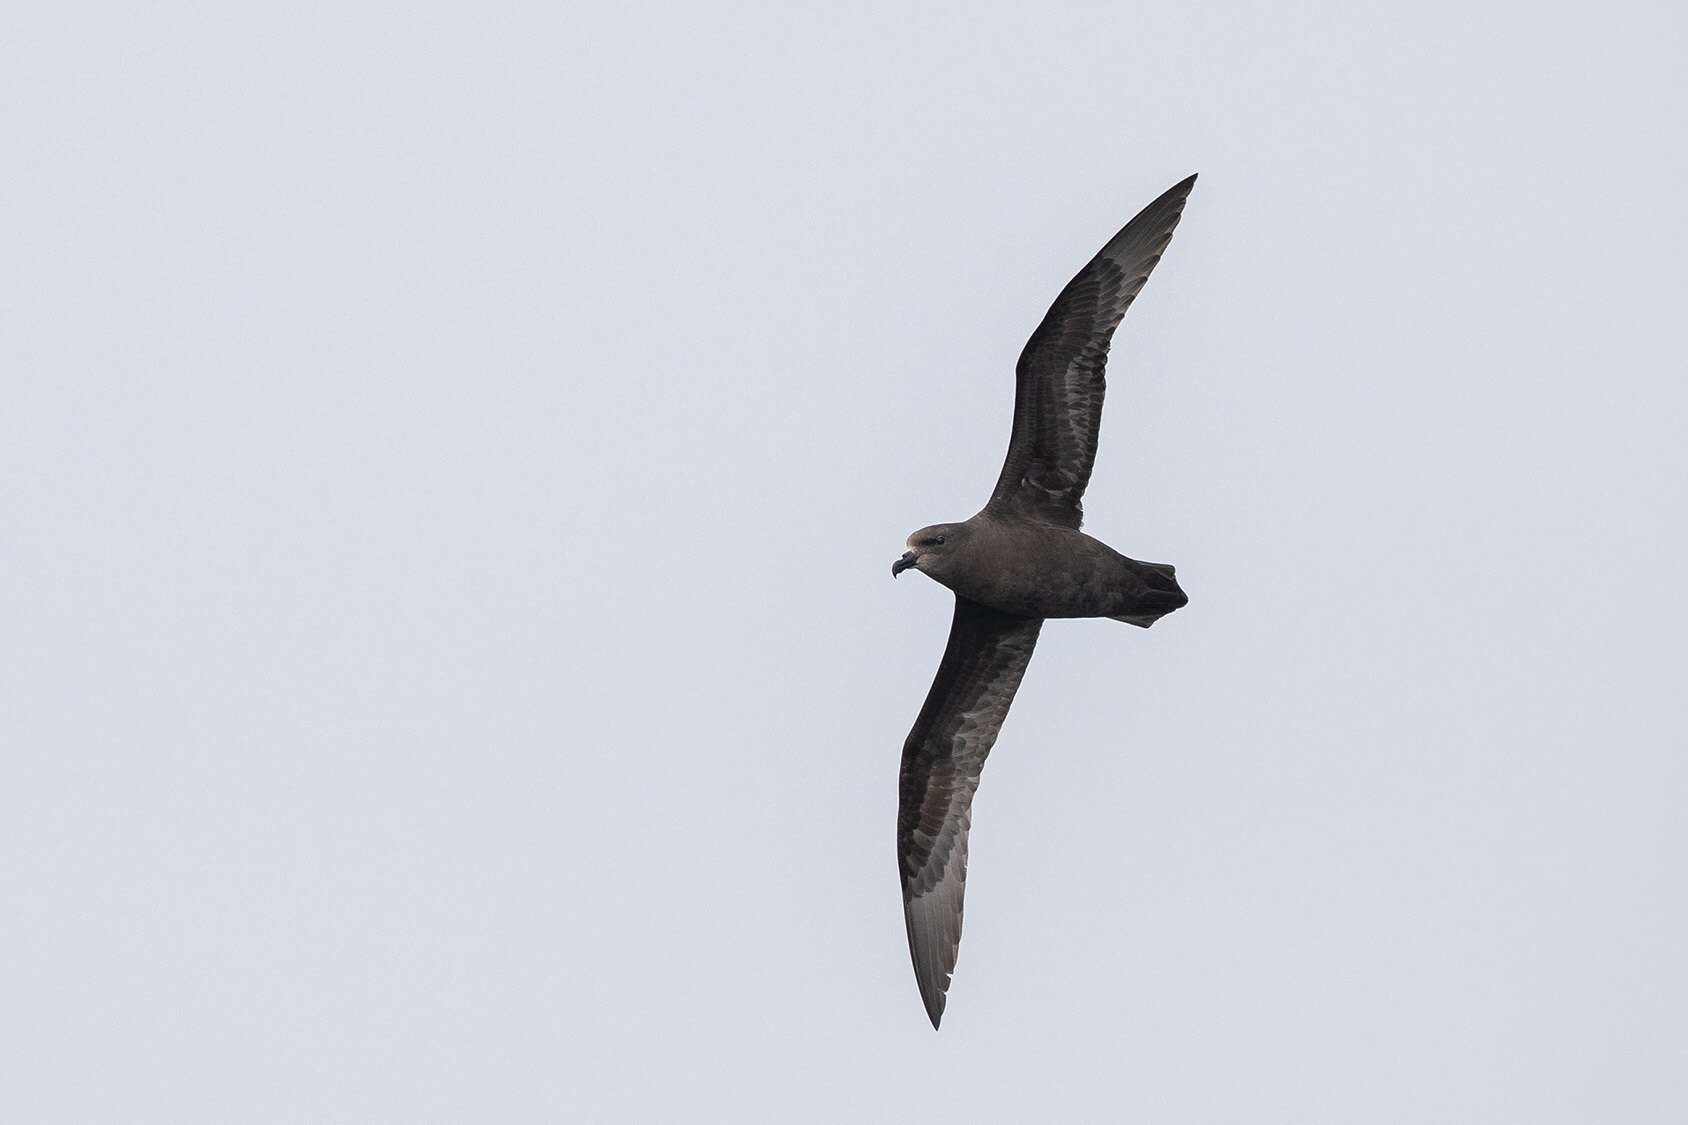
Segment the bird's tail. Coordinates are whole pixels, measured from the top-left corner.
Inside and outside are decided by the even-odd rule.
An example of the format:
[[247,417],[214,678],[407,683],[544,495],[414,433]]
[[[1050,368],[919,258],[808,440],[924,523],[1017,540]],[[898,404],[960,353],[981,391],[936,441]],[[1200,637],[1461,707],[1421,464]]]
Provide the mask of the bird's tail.
[[1187,604],[1188,599],[1176,580],[1175,568],[1169,564],[1139,562],[1133,560],[1147,588],[1134,600],[1133,613],[1116,615],[1112,619],[1144,628],[1152,626],[1159,618]]

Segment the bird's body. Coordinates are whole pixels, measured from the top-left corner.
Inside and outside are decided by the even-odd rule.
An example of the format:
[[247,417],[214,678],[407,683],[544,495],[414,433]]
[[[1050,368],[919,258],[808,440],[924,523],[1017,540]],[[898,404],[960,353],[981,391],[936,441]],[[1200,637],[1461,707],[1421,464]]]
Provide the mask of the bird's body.
[[916,568],[955,592],[956,606],[949,641],[924,705],[904,745],[900,774],[897,844],[909,945],[923,1001],[934,1028],[939,1024],[959,946],[971,802],[984,766],[1047,618],[1106,617],[1144,627],[1187,603],[1170,565],[1134,561],[1081,531],[1081,500],[1093,467],[1105,386],[1104,372],[1112,335],[1172,236],[1195,179],[1194,175],[1159,197],[1132,220],[1066,285],[1027,344],[1019,360],[1013,432],[1003,468],[986,508],[962,523],[933,525],[913,534],[891,573]]
[[962,524],[948,525],[944,552],[916,553],[915,566],[962,597],[1010,615],[1041,618],[1158,617],[1187,603],[1170,566],[1135,561],[1081,531],[993,512],[988,508]]

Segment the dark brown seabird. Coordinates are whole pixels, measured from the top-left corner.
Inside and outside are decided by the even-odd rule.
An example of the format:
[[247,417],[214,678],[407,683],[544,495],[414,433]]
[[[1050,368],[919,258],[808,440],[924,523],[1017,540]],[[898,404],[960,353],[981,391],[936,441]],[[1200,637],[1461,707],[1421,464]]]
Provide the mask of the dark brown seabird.
[[905,743],[901,761],[897,845],[909,945],[921,995],[934,1029],[940,1022],[959,948],[971,804],[984,764],[1030,659],[1044,618],[1103,617],[1145,627],[1188,602],[1170,565],[1133,561],[1081,531],[1081,498],[1093,469],[1105,386],[1104,370],[1113,333],[1171,239],[1196,178],[1193,174],[1144,208],[1064,287],[1019,356],[1012,436],[1004,466],[986,507],[963,523],[931,525],[912,534],[892,574],[916,568],[954,591],[957,600],[948,642],[929,694]]

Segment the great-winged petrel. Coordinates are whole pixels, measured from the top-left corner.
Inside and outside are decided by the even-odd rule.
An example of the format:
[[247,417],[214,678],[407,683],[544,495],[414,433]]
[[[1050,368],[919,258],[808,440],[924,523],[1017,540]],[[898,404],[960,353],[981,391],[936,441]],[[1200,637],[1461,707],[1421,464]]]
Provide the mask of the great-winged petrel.
[[933,684],[905,744],[901,762],[897,845],[909,946],[921,995],[934,1028],[940,1021],[959,948],[971,804],[984,764],[1030,659],[1044,618],[1104,617],[1144,627],[1188,602],[1170,565],[1134,561],[1081,531],[1081,499],[1093,468],[1105,387],[1104,371],[1112,335],[1169,243],[1196,178],[1193,174],[1144,208],[1064,287],[1019,356],[1012,436],[1003,468],[986,507],[963,523],[929,525],[911,535],[891,574],[915,568],[950,588],[957,597],[950,636]]

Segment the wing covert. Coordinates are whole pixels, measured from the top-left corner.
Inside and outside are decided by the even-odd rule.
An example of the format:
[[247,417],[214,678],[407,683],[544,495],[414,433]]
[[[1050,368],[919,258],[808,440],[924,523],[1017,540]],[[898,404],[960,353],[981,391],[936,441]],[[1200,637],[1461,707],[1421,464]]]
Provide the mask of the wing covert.
[[1043,621],[1008,615],[958,596],[948,643],[928,697],[906,741],[901,762],[897,846],[910,950],[922,998],[934,1028],[939,1025],[960,939],[971,802],[984,765],[1031,656]]
[[1112,335],[1169,243],[1196,178],[1193,174],[1152,202],[1120,230],[1063,289],[1027,343],[1018,361],[1014,423],[1008,454],[988,506],[1075,529],[1082,521],[1082,497],[1094,465],[1105,387],[1105,368]]

